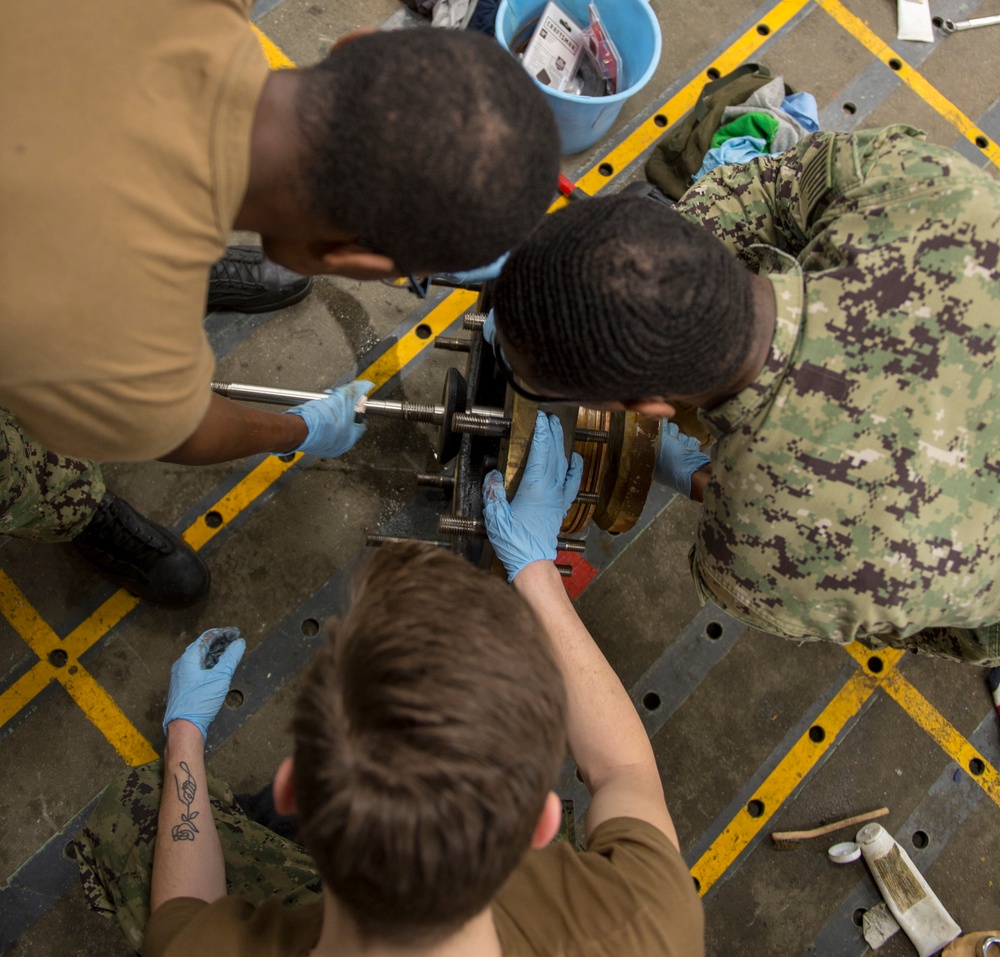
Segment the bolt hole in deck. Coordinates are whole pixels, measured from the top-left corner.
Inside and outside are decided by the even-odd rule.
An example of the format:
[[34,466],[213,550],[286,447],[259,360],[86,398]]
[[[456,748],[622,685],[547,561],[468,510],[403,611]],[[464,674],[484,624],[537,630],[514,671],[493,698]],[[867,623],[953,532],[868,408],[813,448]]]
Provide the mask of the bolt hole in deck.
[[826,734],[825,729],[819,725],[814,725],[809,730],[808,735],[811,741],[815,743],[819,743],[825,740]]
[[240,708],[244,702],[244,696],[243,692],[237,689],[231,689],[227,694],[225,700],[225,705],[229,708],[234,710]]
[[847,101],[842,104],[842,108],[844,113],[848,115],[852,115],[856,114],[857,110],[857,106],[853,102]]
[[911,839],[913,846],[918,849],[925,849],[929,844],[929,837],[927,832],[918,829],[912,833]]
[[771,31],[769,26],[765,23],[757,24],[756,30],[759,35],[764,36],[769,35]]
[[705,636],[711,640],[717,640],[722,637],[724,630],[721,623],[714,621],[707,622],[705,629]]
[[307,637],[315,636],[319,632],[320,624],[318,620],[314,618],[308,618],[303,620],[300,627],[303,635]]
[[750,817],[756,818],[760,817],[764,814],[765,808],[764,802],[758,799],[753,799],[747,803],[746,809]]
[[206,513],[204,519],[206,525],[211,528],[217,528],[221,526],[223,522],[222,514],[214,510]]
[[649,691],[643,697],[642,702],[644,707],[649,711],[656,711],[661,705],[661,698],[655,691]]

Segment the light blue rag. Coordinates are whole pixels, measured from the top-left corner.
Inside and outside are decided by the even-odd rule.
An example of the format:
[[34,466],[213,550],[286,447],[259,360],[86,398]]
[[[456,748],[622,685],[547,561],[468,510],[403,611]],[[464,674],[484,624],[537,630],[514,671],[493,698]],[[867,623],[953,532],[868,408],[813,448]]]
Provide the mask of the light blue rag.
[[791,148],[803,135],[820,131],[817,104],[813,95],[807,92],[785,95],[778,106],[774,100],[774,94],[783,87],[783,78],[775,77],[742,105],[728,108],[723,115],[723,121],[728,122],[747,111],[770,112],[781,121],[781,132],[785,138],[776,137],[781,149],[767,153],[767,144],[757,137],[736,137],[707,152],[701,167],[692,179],[696,181],[719,166],[748,162],[760,156],[772,156]]

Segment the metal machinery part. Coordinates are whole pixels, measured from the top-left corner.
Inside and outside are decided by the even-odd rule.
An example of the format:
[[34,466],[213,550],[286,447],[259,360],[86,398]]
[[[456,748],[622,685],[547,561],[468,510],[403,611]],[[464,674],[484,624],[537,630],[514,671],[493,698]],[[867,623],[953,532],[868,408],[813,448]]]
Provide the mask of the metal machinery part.
[[[482,519],[482,486],[486,473],[497,467],[504,475],[509,497],[515,492],[527,461],[538,405],[511,390],[482,336],[489,292],[481,293],[477,312],[466,315],[463,328],[472,335],[462,338],[438,337],[434,347],[467,354],[465,374],[453,366],[446,374],[440,404],[434,406],[387,400],[361,399],[357,414],[394,417],[438,425],[437,457],[442,473],[416,475],[420,486],[441,489],[449,499],[448,507],[438,520],[438,539],[429,543],[448,548],[484,568],[494,563]],[[558,415],[563,424],[567,455],[579,451],[584,463],[580,494],[571,506],[562,527],[559,548],[564,551],[583,552],[583,537],[591,521],[612,534],[629,530],[637,521],[645,504],[655,468],[660,422],[638,413],[604,411],[554,404],[541,406],[544,411]],[[211,383],[216,392],[237,399],[287,405],[323,398],[325,394],[224,383]],[[368,535],[368,545],[404,540],[396,536]]]

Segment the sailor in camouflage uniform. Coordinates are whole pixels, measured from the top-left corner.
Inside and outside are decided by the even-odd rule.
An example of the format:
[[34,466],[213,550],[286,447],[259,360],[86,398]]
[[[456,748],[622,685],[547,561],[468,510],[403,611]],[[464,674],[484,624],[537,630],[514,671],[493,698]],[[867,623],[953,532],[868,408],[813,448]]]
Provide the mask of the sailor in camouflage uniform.
[[148,601],[170,607],[185,607],[203,598],[209,589],[211,576],[207,565],[180,536],[142,516],[127,502],[108,490],[97,462],[70,458],[53,452],[26,434],[16,416],[0,407],[0,535],[46,543],[68,543],[99,572],[119,586]]
[[[690,561],[699,594],[755,628],[787,638],[898,647],[984,665],[1000,664],[1000,433],[996,331],[1000,310],[1000,183],[950,150],[923,142],[918,130],[899,126],[853,134],[813,133],[786,154],[717,169],[692,187],[675,207],[687,223],[656,203],[623,197],[592,201],[556,214],[513,256],[495,290],[496,336],[512,367],[543,394],[609,402],[664,416],[688,400],[713,443],[710,460],[690,437],[664,430],[658,463],[673,486],[705,503]],[[717,259],[706,229],[735,255]],[[671,231],[660,247],[642,222],[653,219],[652,230]],[[725,370],[723,381],[710,382],[710,362]]]

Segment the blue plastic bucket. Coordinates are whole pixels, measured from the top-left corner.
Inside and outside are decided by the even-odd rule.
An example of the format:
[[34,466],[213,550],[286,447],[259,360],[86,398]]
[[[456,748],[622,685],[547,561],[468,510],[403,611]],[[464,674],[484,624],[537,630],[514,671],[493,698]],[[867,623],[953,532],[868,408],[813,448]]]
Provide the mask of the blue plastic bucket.
[[[603,22],[621,57],[626,88],[612,95],[600,97],[578,96],[556,90],[536,82],[549,99],[559,128],[563,154],[575,153],[587,149],[601,139],[613,123],[625,102],[648,82],[658,64],[661,53],[661,31],[655,15],[647,0],[594,0]],[[509,52],[511,43],[526,24],[541,15],[547,0],[501,0],[496,17],[496,38]],[[589,24],[588,0],[555,0],[582,28]]]

